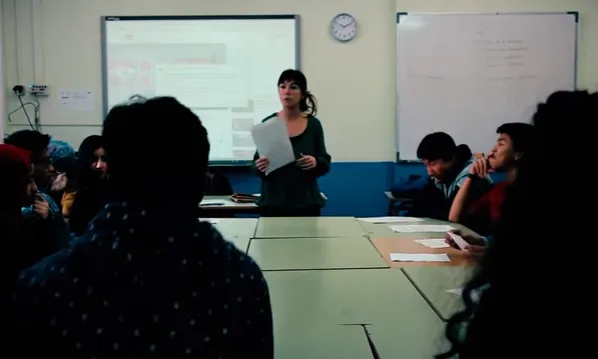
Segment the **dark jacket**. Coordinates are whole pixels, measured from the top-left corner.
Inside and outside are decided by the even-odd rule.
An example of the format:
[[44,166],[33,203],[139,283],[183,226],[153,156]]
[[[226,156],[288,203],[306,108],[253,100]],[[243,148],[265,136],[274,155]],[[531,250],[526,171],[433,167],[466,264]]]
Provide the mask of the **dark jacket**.
[[[412,208],[407,215],[417,217],[424,217],[441,220],[448,221],[448,216],[453,202],[463,181],[468,177],[469,168],[472,162],[468,160],[456,163],[453,169],[442,183],[432,178],[428,178],[427,183],[414,195]],[[488,178],[474,178],[469,196],[469,200],[476,200],[489,191],[492,187],[492,181]]]

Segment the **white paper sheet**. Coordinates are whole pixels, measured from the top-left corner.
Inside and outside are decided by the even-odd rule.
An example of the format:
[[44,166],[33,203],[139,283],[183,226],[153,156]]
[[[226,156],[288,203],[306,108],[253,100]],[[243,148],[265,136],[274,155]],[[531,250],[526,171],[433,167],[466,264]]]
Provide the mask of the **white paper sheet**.
[[200,207],[220,207],[224,206],[229,207],[255,207],[258,206],[254,203],[240,203],[228,200],[218,199],[205,199],[200,202]]
[[390,257],[391,261],[396,262],[450,262],[450,259],[447,254],[443,253],[439,254],[421,253],[390,253]]
[[60,99],[61,107],[68,110],[75,111],[94,111],[94,92],[90,89],[85,90],[81,89],[60,89]]
[[444,233],[453,230],[454,228],[448,225],[395,225],[389,226],[394,232],[401,233],[417,233],[438,232],[442,232]]
[[222,206],[226,204],[227,202],[227,201],[219,199],[204,199],[200,202],[200,206]]
[[449,248],[450,246],[446,243],[444,238],[435,238],[431,239],[420,239],[414,240],[414,241],[427,247],[430,248],[436,249],[441,248]]
[[276,170],[296,160],[290,139],[288,135],[286,124],[282,121],[276,118],[271,119],[256,125],[251,129],[251,134],[259,155],[267,158],[270,163],[265,173],[267,175]]
[[424,220],[419,218],[413,217],[405,217],[393,216],[389,216],[387,217],[377,217],[359,218],[359,220],[370,223],[378,224],[395,223],[399,223],[420,222]]

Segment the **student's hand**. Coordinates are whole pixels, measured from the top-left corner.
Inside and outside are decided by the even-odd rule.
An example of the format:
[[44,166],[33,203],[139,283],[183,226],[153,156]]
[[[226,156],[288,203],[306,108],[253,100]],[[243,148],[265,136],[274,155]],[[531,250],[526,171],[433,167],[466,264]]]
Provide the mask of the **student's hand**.
[[43,196],[39,193],[37,193],[35,198],[33,206],[33,212],[38,216],[43,219],[47,219],[49,214],[49,205],[48,203]]
[[469,255],[473,257],[481,257],[486,253],[487,247],[486,245],[471,245],[465,249],[464,252]]
[[65,173],[61,173],[57,175],[57,176],[53,183],[52,182],[51,190],[56,192],[64,190],[65,189],[68,182],[68,179]]
[[302,168],[304,170],[309,170],[315,168],[317,164],[315,157],[308,155],[301,154],[301,157],[296,161],[298,166]]
[[483,178],[487,177],[490,172],[492,172],[492,170],[490,166],[487,158],[483,157],[478,159],[471,165],[469,173],[472,175],[475,175],[481,178]]
[[[468,245],[464,250],[464,251],[473,256],[480,256],[484,254],[487,248],[486,241],[480,236],[469,234],[464,234],[458,230],[449,231],[455,234],[461,236]],[[455,249],[460,249],[447,232],[445,235],[445,242]]]
[[265,157],[262,156],[255,161],[256,167],[260,172],[265,172],[267,169],[269,165],[269,160]]

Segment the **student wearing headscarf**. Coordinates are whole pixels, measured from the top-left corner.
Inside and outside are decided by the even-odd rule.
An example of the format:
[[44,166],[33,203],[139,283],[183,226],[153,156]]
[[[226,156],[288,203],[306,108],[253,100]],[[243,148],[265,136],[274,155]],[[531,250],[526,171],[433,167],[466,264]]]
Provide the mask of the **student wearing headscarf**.
[[93,135],[86,138],[82,143],[79,149],[79,156],[78,161],[76,194],[70,212],[69,221],[71,233],[79,235],[85,231],[89,223],[99,212],[107,202],[108,189],[107,182],[107,164],[105,160],[104,147],[102,136],[97,135]]
[[15,279],[18,271],[30,265],[36,260],[36,248],[27,248],[32,233],[27,228],[22,216],[21,207],[33,205],[38,191],[33,176],[33,170],[31,164],[31,153],[10,145],[0,144],[0,201],[0,236],[4,248],[0,252],[0,269],[1,283],[0,291],[4,290],[6,284]]
[[60,207],[64,218],[68,220],[76,191],[77,157],[73,148],[67,143],[63,141],[51,140],[48,149],[50,161],[54,168],[55,174],[50,190],[50,194]]

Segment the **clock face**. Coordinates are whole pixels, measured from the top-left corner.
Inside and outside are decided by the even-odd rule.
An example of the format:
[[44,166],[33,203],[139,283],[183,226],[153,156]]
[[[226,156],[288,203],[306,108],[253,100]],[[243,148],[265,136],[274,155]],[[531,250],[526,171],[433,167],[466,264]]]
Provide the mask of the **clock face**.
[[332,35],[339,41],[346,42],[351,40],[356,37],[357,31],[357,25],[356,21],[354,17],[348,14],[339,14],[333,18],[331,26]]

